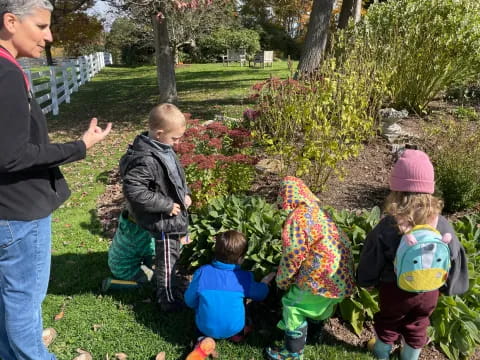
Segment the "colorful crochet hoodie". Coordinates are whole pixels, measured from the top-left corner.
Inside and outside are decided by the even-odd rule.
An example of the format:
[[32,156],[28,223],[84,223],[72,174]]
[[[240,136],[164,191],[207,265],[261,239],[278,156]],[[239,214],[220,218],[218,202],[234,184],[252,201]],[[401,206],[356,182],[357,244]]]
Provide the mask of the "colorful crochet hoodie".
[[278,270],[276,280],[278,287],[285,290],[295,283],[302,290],[329,298],[341,298],[351,295],[354,289],[354,268],[349,239],[345,233],[335,225],[331,218],[319,207],[319,200],[301,180],[295,177],[287,176],[282,182],[278,200],[282,208],[290,212],[284,224],[282,233],[283,253]]

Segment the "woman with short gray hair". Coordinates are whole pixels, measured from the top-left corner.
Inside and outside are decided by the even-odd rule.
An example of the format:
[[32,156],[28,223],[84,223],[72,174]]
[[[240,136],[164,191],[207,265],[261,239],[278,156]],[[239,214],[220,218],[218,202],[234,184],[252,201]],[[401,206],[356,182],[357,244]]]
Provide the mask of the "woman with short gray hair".
[[42,318],[41,305],[46,295],[50,271],[51,237],[51,213],[67,199],[71,193],[58,166],[85,158],[87,149],[105,138],[111,129],[110,122],[104,130],[97,126],[97,119],[92,119],[89,127],[80,140],[65,143],[51,144],[49,140],[46,120],[40,107],[32,95],[29,82],[17,61],[20,57],[39,58],[47,43],[52,41],[50,26],[52,6],[47,0],[0,0],[0,129],[0,226],[0,358],[4,360],[48,360],[57,359],[46,348],[42,340]]
[[21,1],[15,0],[0,0],[0,13],[10,12],[16,15],[21,18],[26,15],[31,14],[34,9],[42,9],[50,11],[53,11],[53,7],[48,0],[25,0]]

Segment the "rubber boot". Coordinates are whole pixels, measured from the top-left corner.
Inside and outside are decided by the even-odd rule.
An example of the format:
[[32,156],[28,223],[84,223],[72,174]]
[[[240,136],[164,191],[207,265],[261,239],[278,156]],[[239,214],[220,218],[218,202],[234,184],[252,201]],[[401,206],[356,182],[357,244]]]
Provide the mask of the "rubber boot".
[[292,331],[285,331],[285,346],[279,349],[277,348],[266,348],[265,351],[267,358],[271,360],[303,360],[303,354],[307,336],[307,330],[308,326],[306,321],[296,329]]
[[302,353],[306,343],[308,325],[305,320],[298,328],[292,331],[286,330],[285,335],[285,342],[286,348],[289,352],[294,353]]
[[400,359],[403,360],[418,360],[420,354],[422,349],[421,348],[417,349],[413,348],[404,342],[400,353]]
[[376,338],[373,347],[373,352],[376,358],[381,360],[385,360],[389,359],[390,353],[392,349],[392,345],[384,343],[378,338]]

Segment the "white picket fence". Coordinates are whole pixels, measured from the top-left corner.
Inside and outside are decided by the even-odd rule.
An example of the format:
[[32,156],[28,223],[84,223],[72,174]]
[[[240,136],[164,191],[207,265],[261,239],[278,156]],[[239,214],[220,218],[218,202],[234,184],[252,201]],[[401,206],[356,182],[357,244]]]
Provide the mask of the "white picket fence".
[[69,103],[72,92],[78,91],[79,87],[89,81],[102,69],[108,64],[112,56],[108,53],[98,52],[96,53],[79,57],[76,59],[65,61],[56,66],[50,66],[48,70],[35,72],[28,69],[25,70],[30,83],[33,95],[41,107],[44,114],[51,112],[57,116],[59,112],[59,105],[64,102]]

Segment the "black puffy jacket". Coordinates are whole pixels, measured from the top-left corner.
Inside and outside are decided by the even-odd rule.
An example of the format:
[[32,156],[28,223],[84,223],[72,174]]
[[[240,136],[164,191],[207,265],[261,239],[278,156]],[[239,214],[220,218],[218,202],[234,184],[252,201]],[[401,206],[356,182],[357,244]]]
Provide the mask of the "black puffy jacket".
[[[128,203],[127,208],[137,223],[144,228],[151,232],[158,238],[162,232],[172,234],[186,234],[188,229],[188,215],[185,204],[185,196],[188,192],[183,169],[171,147],[166,145],[162,146],[154,145],[148,137],[146,132],[137,136],[134,141],[120,161],[120,172],[122,179],[124,195]],[[181,214],[170,216],[174,202],[181,205]],[[179,176],[175,176],[169,163],[177,167]]]

